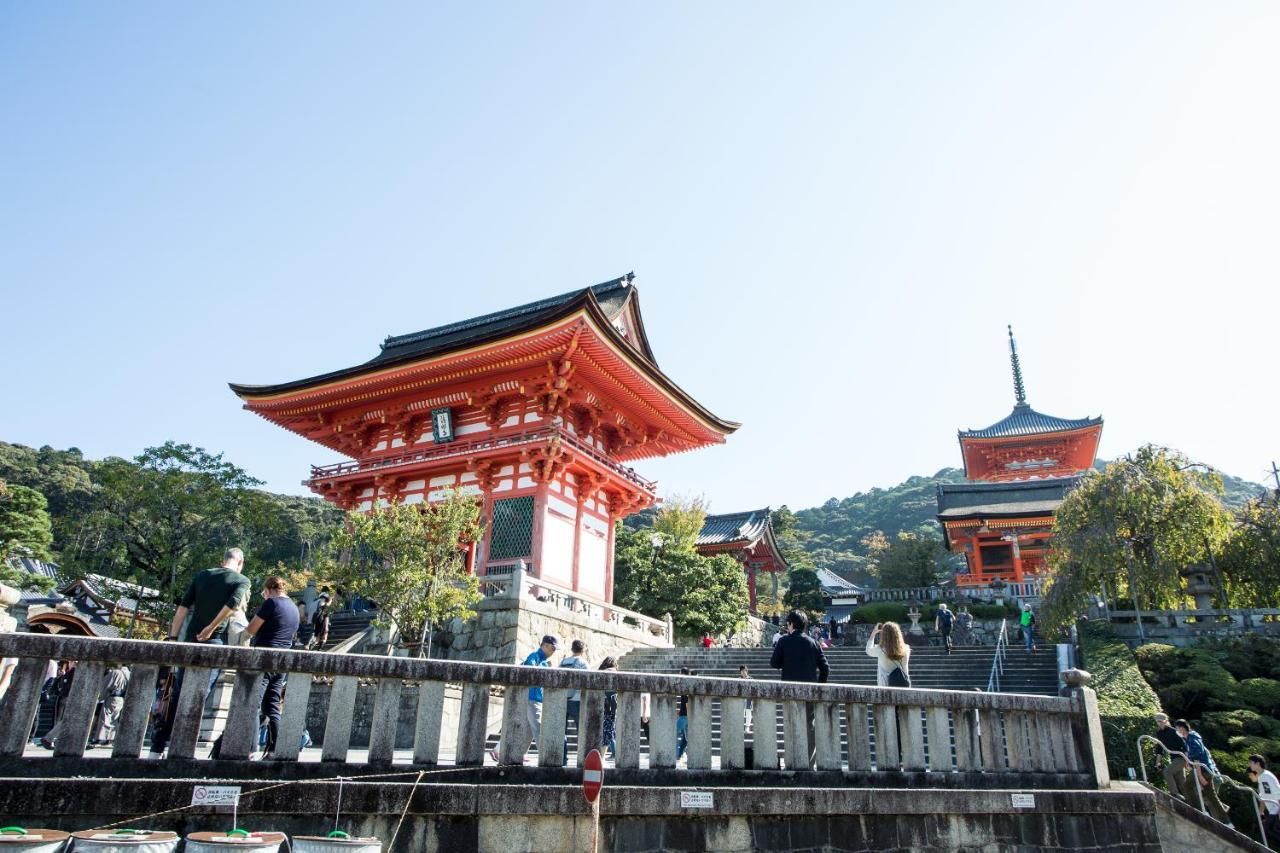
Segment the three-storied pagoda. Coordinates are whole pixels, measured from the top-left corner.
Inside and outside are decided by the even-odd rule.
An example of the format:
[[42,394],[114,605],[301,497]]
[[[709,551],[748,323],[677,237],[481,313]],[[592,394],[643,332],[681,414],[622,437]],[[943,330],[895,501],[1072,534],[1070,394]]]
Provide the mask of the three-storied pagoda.
[[957,584],[964,586],[986,585],[995,580],[1018,583],[1043,575],[1045,555],[1050,543],[1054,513],[1067,493],[1094,463],[1103,423],[1102,417],[1071,420],[1041,414],[1028,405],[1016,344],[1010,326],[1009,341],[1016,404],[1009,416],[984,429],[958,432],[968,483],[938,485],[938,517],[948,549],[965,555],[968,570],[957,575]]
[[455,486],[483,501],[486,536],[470,559],[478,575],[503,575],[522,559],[532,575],[607,602],[612,600],[614,522],[656,502],[655,485],[628,467],[633,461],[720,443],[739,426],[713,415],[659,370],[645,332],[632,274],[615,280],[474,319],[386,339],[379,354],[364,364],[296,381],[266,386],[231,385],[248,409],[282,427],[353,458],[350,462],[314,468],[306,486],[342,508],[368,510],[378,504],[431,502]]

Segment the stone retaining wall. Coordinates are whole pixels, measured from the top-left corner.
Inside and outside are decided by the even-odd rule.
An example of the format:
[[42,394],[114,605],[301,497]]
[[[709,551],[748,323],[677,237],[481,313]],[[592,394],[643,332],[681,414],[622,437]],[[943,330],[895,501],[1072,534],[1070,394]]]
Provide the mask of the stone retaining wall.
[[[1010,791],[890,789],[711,788],[709,808],[681,808],[680,788],[613,786],[606,785],[601,801],[600,850],[633,853],[644,851],[784,851],[822,849],[895,851],[1014,850],[1065,850],[1152,853],[1162,850],[1152,794],[1133,785],[1111,792],[1036,791],[1030,805],[1013,806]],[[339,827],[351,833],[379,837],[393,851],[481,851],[561,853],[590,850],[591,818],[578,786],[432,784],[429,777],[415,788],[408,781],[344,784]],[[0,780],[0,810],[10,822],[35,827],[77,830],[122,821],[133,827],[187,832],[229,828],[230,814],[185,810],[144,820],[141,816],[189,805],[193,782],[172,780]],[[243,790],[238,823],[249,830],[321,835],[333,826],[338,784],[329,781],[285,786],[252,794],[270,783],[241,783]]]

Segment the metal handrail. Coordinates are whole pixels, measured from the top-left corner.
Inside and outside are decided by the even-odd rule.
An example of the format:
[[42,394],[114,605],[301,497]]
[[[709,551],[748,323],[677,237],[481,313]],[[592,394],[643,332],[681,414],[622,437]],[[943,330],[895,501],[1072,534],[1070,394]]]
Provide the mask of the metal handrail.
[[[1264,846],[1268,846],[1261,808],[1263,802],[1254,789],[1244,785],[1201,762],[1191,760],[1187,753],[1169,749],[1153,735],[1140,735],[1136,742],[1143,782],[1149,784],[1142,744],[1144,740],[1152,742],[1164,752],[1167,757],[1177,756],[1182,758],[1195,774],[1195,768],[1203,768],[1209,776],[1218,781],[1224,781],[1239,790],[1246,792],[1252,799],[1261,839]],[[1198,779],[1193,779],[1198,797],[1201,812],[1207,814],[1204,804],[1203,792]]]
[[1000,678],[1003,673],[1003,667],[1005,655],[1007,648],[1007,619],[1002,619],[1000,628],[997,637],[990,675],[987,686],[987,692],[998,692],[1000,688]]

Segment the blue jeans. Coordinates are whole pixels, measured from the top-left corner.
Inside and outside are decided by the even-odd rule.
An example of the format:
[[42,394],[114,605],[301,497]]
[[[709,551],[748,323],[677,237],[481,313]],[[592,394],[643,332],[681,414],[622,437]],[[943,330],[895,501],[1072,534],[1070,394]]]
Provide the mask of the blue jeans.
[[1031,650],[1034,643],[1034,630],[1033,626],[1023,626],[1022,628],[1026,650]]
[[688,716],[678,716],[676,730],[677,734],[676,739],[676,760],[678,761],[687,749],[688,743],[687,737],[688,721]]

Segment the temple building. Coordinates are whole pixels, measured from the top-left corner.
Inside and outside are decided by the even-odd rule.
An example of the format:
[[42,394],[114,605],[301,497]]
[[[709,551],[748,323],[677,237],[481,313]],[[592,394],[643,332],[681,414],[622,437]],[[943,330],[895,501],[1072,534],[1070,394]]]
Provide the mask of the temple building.
[[386,339],[376,357],[360,365],[275,385],[231,385],[247,409],[282,427],[351,458],[349,462],[313,468],[306,486],[342,508],[368,510],[382,504],[432,502],[456,487],[482,501],[487,533],[469,557],[477,575],[506,575],[521,560],[533,576],[597,600],[612,602],[614,522],[656,502],[655,485],[629,467],[636,461],[721,443],[740,425],[715,416],[659,369],[647,338],[632,274],[612,281],[468,320]]
[[994,581],[1021,583],[1044,575],[1045,555],[1050,544],[1054,513],[1069,490],[1094,463],[1103,423],[1102,417],[1068,420],[1036,412],[1028,403],[1016,344],[1010,327],[1009,340],[1016,406],[1007,417],[984,429],[958,432],[967,483],[938,485],[938,516],[948,550],[965,555],[966,569],[955,578],[959,586],[986,586]]
[[708,515],[695,543],[695,550],[706,557],[726,553],[742,564],[748,580],[751,613],[757,613],[757,598],[756,583],[760,573],[768,573],[772,579],[776,598],[778,574],[787,571],[787,564],[780,551],[773,532],[771,508],[719,515]]

